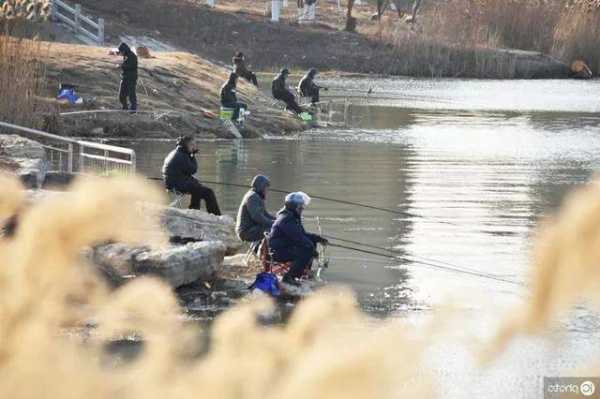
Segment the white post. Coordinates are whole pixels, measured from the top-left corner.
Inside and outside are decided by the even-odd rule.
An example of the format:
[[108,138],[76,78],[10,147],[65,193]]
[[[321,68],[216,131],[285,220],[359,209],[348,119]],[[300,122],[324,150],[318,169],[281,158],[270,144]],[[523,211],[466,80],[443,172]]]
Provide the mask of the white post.
[[105,23],[103,18],[99,18],[98,23],[98,41],[100,46],[102,46],[104,45],[105,37]]
[[207,0],[207,3],[210,8],[214,8],[215,6],[215,0]]
[[282,6],[283,8],[287,8],[288,6],[288,0],[283,0]]
[[281,10],[281,0],[272,0],[271,17],[271,21],[274,22],[279,22]]
[[79,33],[81,25],[80,19],[81,13],[81,6],[80,4],[76,4],[75,7],[74,19],[75,27],[75,32],[78,33]]

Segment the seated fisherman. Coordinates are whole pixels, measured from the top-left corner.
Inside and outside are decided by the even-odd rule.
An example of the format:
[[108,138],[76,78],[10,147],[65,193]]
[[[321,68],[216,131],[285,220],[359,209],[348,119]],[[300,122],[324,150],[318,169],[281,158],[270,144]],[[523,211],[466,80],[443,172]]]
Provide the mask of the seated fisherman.
[[284,68],[277,77],[273,80],[272,85],[272,94],[275,99],[282,101],[286,104],[286,109],[292,111],[297,114],[303,113],[303,110],[298,104],[293,93],[288,89],[287,85],[286,80],[289,75],[289,70]]
[[317,257],[316,244],[328,245],[328,241],[318,235],[307,233],[304,228],[302,222],[302,213],[304,209],[310,202],[310,198],[304,193],[298,192],[287,195],[285,199],[285,206],[279,213],[269,235],[268,242],[273,260],[279,262],[285,262],[292,261],[293,265],[289,271],[283,278],[283,282],[293,285],[298,285],[296,279],[301,277],[306,269],[311,266],[313,258]]
[[234,67],[234,71],[236,75],[245,79],[251,83],[258,88],[258,83],[256,74],[251,71],[246,67],[244,54],[241,52],[237,52],[233,58],[232,57],[232,62]]
[[302,97],[310,97],[312,105],[320,101],[320,89],[327,90],[327,88],[319,86],[313,82],[318,73],[317,69],[311,68],[307,73],[300,81],[298,87],[298,91]]
[[248,107],[246,104],[238,101],[236,93],[237,79],[238,77],[234,72],[229,75],[228,81],[222,86],[220,94],[221,100],[221,106],[234,109],[233,120],[237,121],[239,117],[240,111],[244,112]]
[[211,189],[204,186],[193,176],[198,171],[198,166],[195,156],[199,150],[193,138],[189,136],[185,136],[178,140],[176,148],[168,154],[164,161],[162,172],[167,190],[175,190],[182,193],[191,194],[191,198],[190,209],[200,209],[200,201],[205,199],[207,211],[212,214],[217,215],[222,215],[214,193]]
[[239,208],[236,223],[236,232],[239,238],[243,241],[254,243],[259,243],[263,240],[265,233],[270,231],[276,218],[266,210],[265,202],[268,189],[270,183],[269,178],[259,175],[253,178],[251,188],[244,197]]

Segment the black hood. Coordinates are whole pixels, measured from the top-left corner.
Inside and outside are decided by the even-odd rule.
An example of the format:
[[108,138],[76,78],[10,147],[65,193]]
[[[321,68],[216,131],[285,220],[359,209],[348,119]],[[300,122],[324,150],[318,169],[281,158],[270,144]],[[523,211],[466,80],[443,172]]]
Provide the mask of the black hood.
[[131,49],[126,43],[122,42],[119,46],[118,49],[119,53],[125,55],[127,55],[131,53],[132,52]]

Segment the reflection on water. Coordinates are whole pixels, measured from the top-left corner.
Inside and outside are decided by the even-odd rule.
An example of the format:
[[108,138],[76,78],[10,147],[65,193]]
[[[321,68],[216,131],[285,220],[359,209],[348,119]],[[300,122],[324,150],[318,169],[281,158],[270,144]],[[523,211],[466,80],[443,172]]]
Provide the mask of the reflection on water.
[[[433,259],[522,282],[526,281],[530,236],[540,217],[559,205],[566,192],[577,185],[585,184],[600,166],[600,116],[593,113],[600,109],[600,82],[559,81],[515,82],[398,79],[390,81],[336,81],[330,84],[362,91],[375,86],[375,93],[391,94],[386,106],[352,107],[351,129],[339,130],[313,130],[294,138],[236,142],[202,142],[200,175],[206,180],[243,183],[259,172],[270,176],[276,188],[305,191],[310,194],[347,200],[406,212],[404,216],[317,200],[313,201],[306,215],[308,228],[315,229],[315,216],[319,216],[326,234],[398,250],[404,260],[393,261],[331,248],[332,265],[325,275],[327,281],[350,285],[357,293],[364,309],[377,317],[393,315],[419,319],[420,310],[455,300],[469,314],[470,326],[463,326],[487,336],[493,331],[508,309],[528,293],[524,287],[450,273],[425,267],[411,260]],[[583,307],[567,324],[569,342],[557,357],[555,347],[529,342],[517,345],[483,381],[476,370],[461,372],[472,359],[465,353],[442,349],[441,379],[450,385],[459,379],[461,389],[449,389],[447,397],[458,397],[470,383],[474,392],[486,392],[484,381],[492,380],[499,398],[526,392],[522,397],[537,397],[540,375],[554,375],[599,351],[598,318]],[[157,177],[163,157],[174,143],[140,143],[135,144],[142,172]],[[214,186],[226,212],[233,215],[244,192],[233,187]],[[274,193],[267,200],[272,211],[280,208],[283,196]],[[515,384],[502,385],[502,376],[511,379]]]

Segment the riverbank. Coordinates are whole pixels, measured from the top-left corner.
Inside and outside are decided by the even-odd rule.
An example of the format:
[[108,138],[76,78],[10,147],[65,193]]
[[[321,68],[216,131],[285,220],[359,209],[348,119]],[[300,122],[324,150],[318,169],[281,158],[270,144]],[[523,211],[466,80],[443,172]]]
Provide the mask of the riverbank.
[[[229,71],[203,58],[182,52],[151,52],[151,58],[140,58],[138,89],[140,112],[134,115],[120,112],[120,104],[117,97],[120,78],[119,64],[122,58],[108,55],[108,49],[90,46],[45,42],[16,41],[6,45],[7,53],[22,54],[17,50],[9,50],[13,45],[26,49],[27,53],[19,56],[14,66],[7,65],[7,74],[25,70],[31,65],[43,71],[27,88],[15,84],[14,91],[27,90],[36,93],[35,101],[43,106],[34,105],[28,112],[32,115],[21,115],[17,117],[15,113],[26,113],[25,109],[14,110],[11,103],[4,104],[0,113],[6,121],[32,121],[27,123],[52,133],[69,136],[102,138],[165,139],[178,137],[186,134],[204,138],[232,138],[231,134],[219,119],[220,98],[219,94],[221,85],[226,81]],[[260,137],[264,135],[284,135],[304,129],[303,123],[276,106],[271,99],[246,82],[240,80],[238,87],[238,97],[249,105],[250,114],[241,133],[245,137]],[[60,83],[73,85],[84,103],[73,105],[58,103],[55,99]],[[7,96],[12,88],[9,82],[7,89]],[[23,65],[17,65],[20,58]]]
[[342,31],[344,18],[337,6],[326,2],[319,2],[319,23],[314,25],[298,25],[293,18],[295,5],[290,4],[286,19],[274,24],[261,12],[266,4],[249,6],[244,3],[236,7],[230,2],[218,2],[214,9],[193,2],[165,0],[146,0],[126,3],[110,0],[101,2],[82,1],[88,12],[106,19],[110,40],[116,44],[121,36],[148,37],[166,42],[177,47],[229,66],[233,52],[243,50],[252,68],[272,73],[284,66],[301,70],[314,67],[324,71],[427,77],[522,78],[565,78],[569,76],[569,60],[559,60],[534,49],[518,50],[478,43],[468,43],[450,38],[446,40],[420,32],[422,26],[413,27],[402,20],[387,15],[381,25],[369,19],[370,9],[356,10],[361,24],[358,34]]

